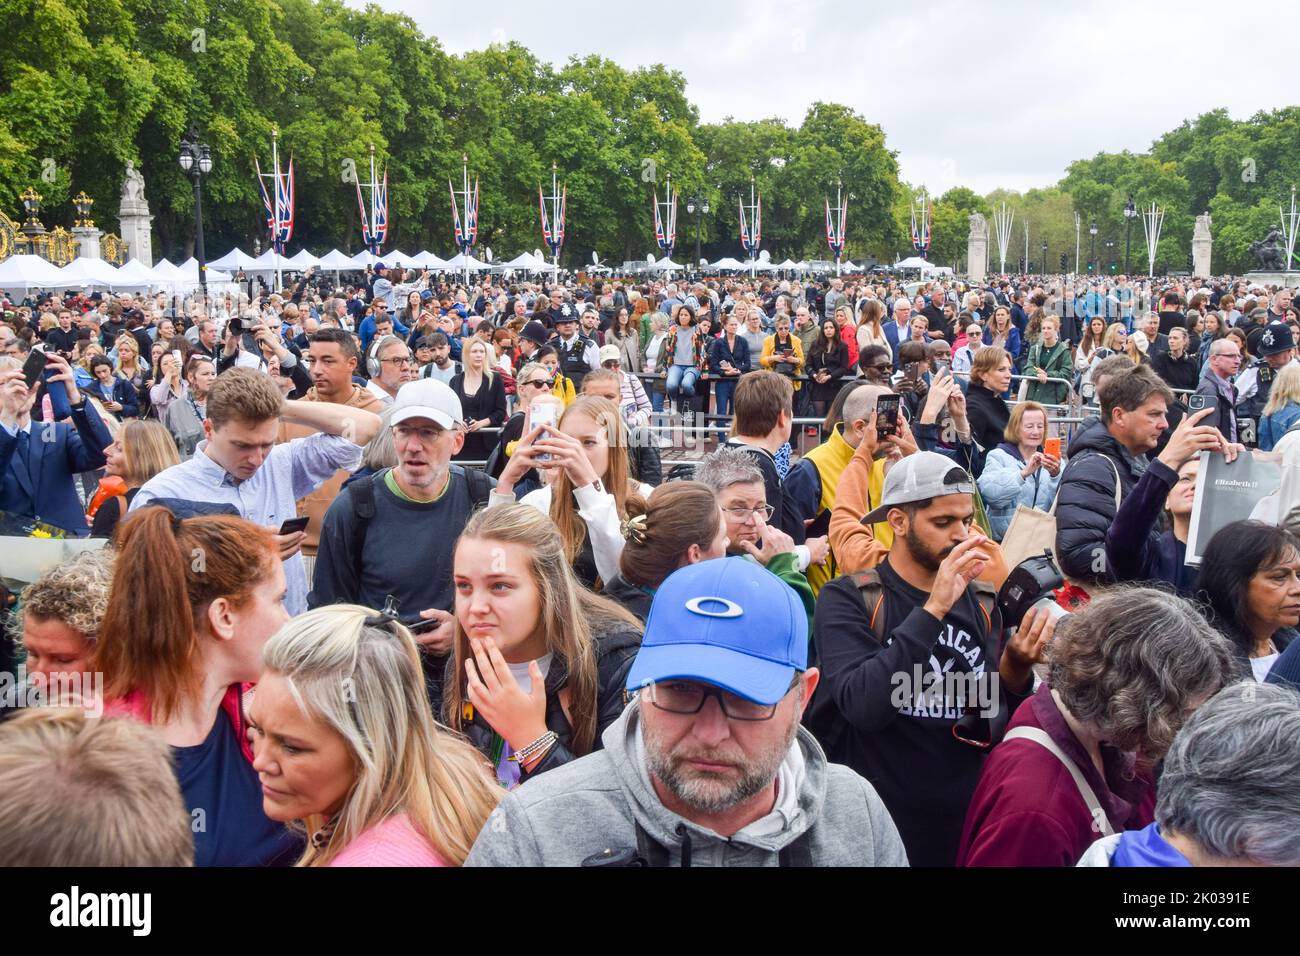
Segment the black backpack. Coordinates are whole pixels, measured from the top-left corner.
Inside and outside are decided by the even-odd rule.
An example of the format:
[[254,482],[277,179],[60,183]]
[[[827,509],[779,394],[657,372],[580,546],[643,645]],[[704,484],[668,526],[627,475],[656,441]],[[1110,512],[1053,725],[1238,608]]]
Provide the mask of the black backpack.
[[[382,478],[383,472],[378,472],[350,484],[349,488],[352,505],[351,513],[355,538],[352,557],[355,562],[360,563],[369,524],[376,514],[374,483]],[[464,467],[453,463],[450,467],[451,481],[459,474],[463,475],[469,487],[472,511],[480,509],[486,505],[494,485],[485,473],[477,469]]]
[[[803,723],[819,742],[831,762],[846,763],[850,756],[844,749],[848,725],[832,699],[825,692],[814,695],[805,713]],[[889,636],[884,630],[884,622],[880,616],[884,601],[883,587],[878,569],[873,568],[849,574],[860,593],[869,617],[869,626],[873,637],[883,646],[887,644]],[[986,582],[977,580],[971,582],[987,625],[991,630],[993,622],[992,614],[996,607],[997,591]],[[990,735],[994,742],[1000,738],[1006,719],[1004,714],[1000,728],[991,728]]]

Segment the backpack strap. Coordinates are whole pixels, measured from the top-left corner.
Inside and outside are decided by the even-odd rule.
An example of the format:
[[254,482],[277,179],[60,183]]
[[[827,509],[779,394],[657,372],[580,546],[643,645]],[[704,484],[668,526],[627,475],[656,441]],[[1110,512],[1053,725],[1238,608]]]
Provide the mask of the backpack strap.
[[882,645],[886,643],[887,636],[883,631],[884,622],[880,618],[880,612],[883,606],[883,588],[878,571],[874,568],[852,573],[850,577],[861,594],[869,615],[869,626],[873,635]]
[[1050,752],[1065,768],[1073,779],[1080,796],[1088,807],[1094,822],[1094,827],[1100,827],[1103,836],[1112,836],[1115,832],[1094,791],[1075,762],[1066,754],[1046,732],[1039,728],[1021,725],[1010,730],[1004,735],[1003,740],[1024,739],[1032,741]]
[[488,503],[490,495],[494,487],[486,472],[477,468],[467,468],[463,466],[453,466],[453,468],[459,469],[465,476],[471,499],[472,510],[477,510],[483,507]]
[[351,495],[352,509],[352,558],[358,579],[362,573],[362,558],[369,525],[376,514],[374,482],[379,478],[380,473],[376,473],[362,480],[351,483],[348,489]]

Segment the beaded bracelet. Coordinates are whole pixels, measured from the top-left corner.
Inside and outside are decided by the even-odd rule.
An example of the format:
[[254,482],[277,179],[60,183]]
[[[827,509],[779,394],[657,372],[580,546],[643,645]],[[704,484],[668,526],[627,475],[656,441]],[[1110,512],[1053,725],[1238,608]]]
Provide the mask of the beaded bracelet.
[[526,763],[534,757],[545,752],[559,739],[555,731],[548,730],[544,734],[509,757],[508,760],[522,764]]

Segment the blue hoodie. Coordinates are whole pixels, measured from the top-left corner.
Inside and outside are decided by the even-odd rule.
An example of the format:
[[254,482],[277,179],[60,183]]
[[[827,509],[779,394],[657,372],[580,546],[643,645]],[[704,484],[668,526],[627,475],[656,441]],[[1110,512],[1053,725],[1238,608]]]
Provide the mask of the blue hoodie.
[[1122,833],[1110,862],[1111,867],[1191,867],[1190,862],[1160,835],[1157,823],[1154,822],[1140,830]]

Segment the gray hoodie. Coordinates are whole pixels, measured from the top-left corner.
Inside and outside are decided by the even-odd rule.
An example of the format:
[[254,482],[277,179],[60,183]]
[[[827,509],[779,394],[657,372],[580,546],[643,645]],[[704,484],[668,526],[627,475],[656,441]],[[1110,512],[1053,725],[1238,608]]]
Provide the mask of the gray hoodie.
[[605,849],[636,849],[635,821],[668,853],[670,866],[680,865],[681,840],[675,829],[684,824],[690,832],[692,866],[777,866],[779,851],[802,834],[814,866],[907,866],[906,854],[894,824],[873,786],[845,766],[829,764],[816,740],[802,726],[779,772],[778,800],[772,812],[727,839],[666,809],[657,797],[646,772],[637,701],[632,702],[602,736],[604,749],[542,774],[506,796],[485,825],[465,864],[471,866],[574,866]]

